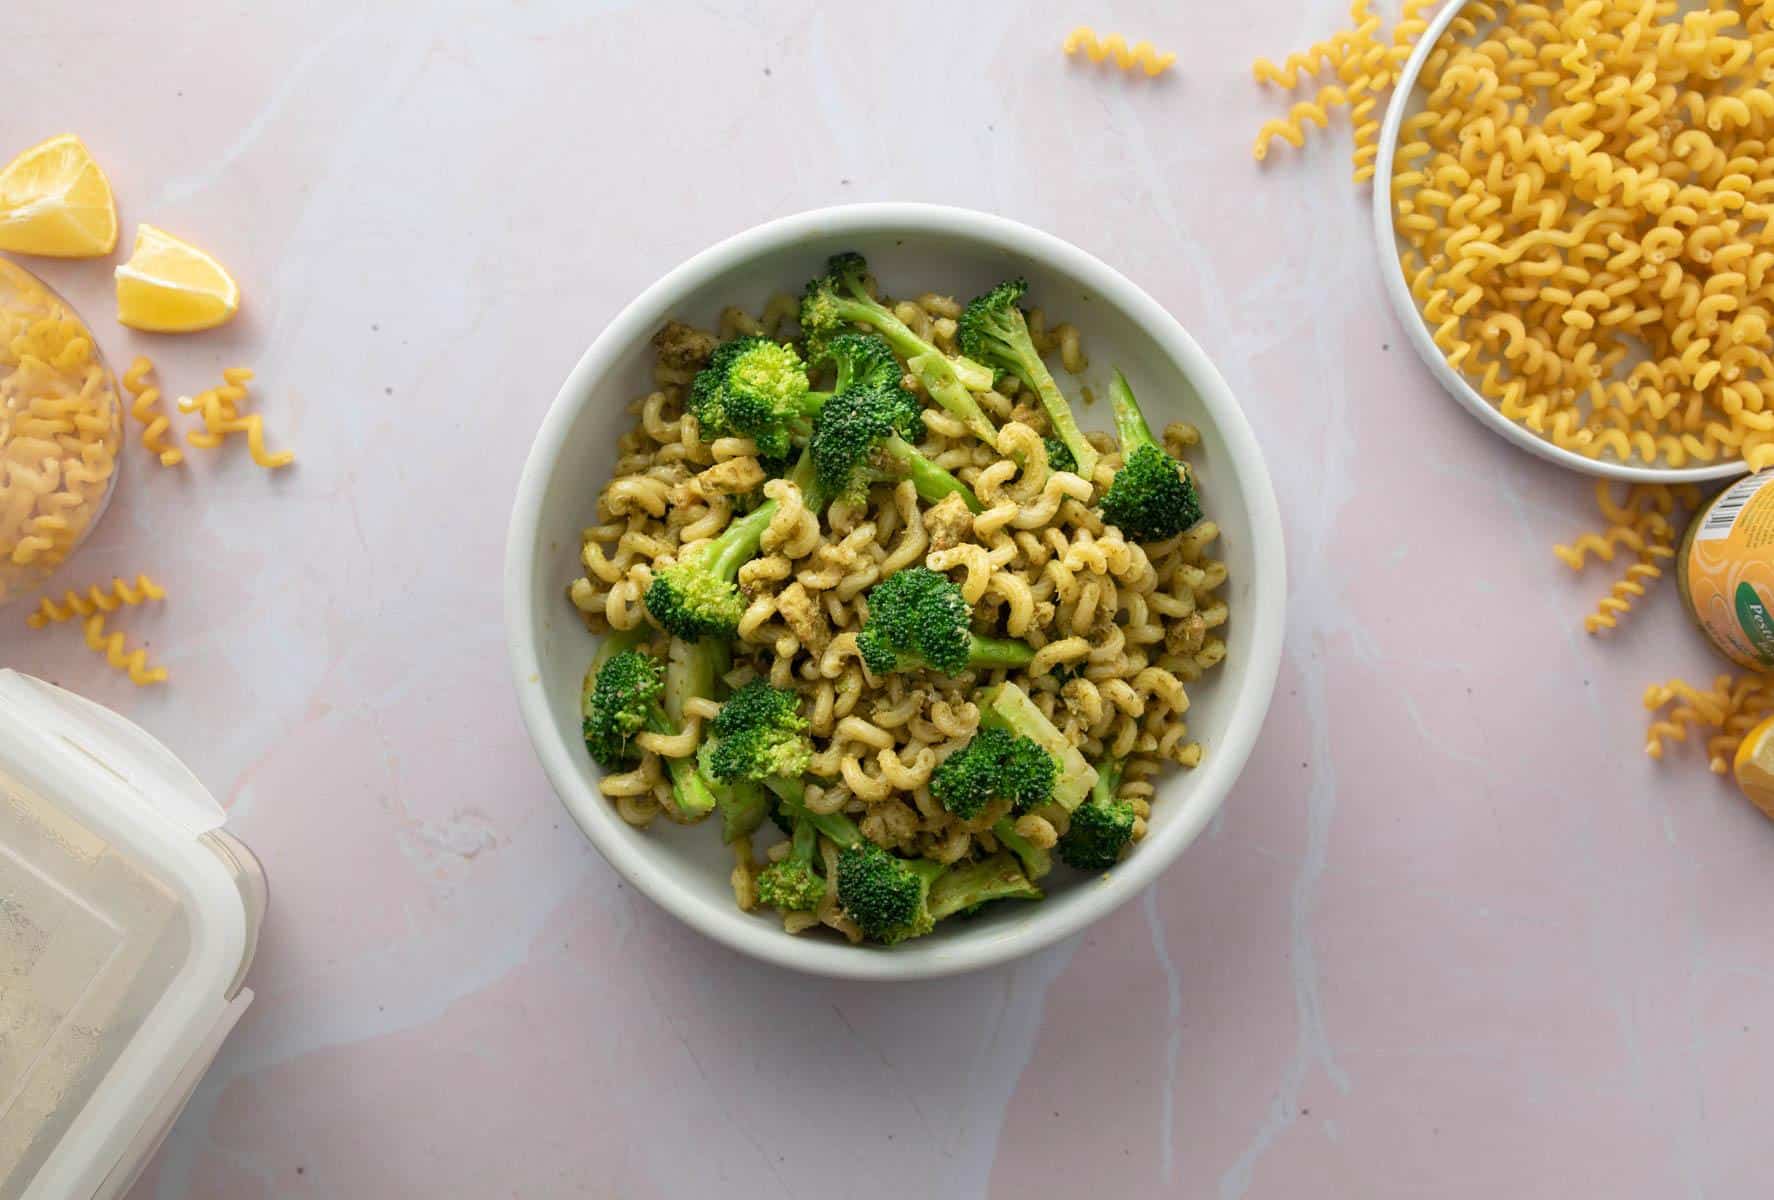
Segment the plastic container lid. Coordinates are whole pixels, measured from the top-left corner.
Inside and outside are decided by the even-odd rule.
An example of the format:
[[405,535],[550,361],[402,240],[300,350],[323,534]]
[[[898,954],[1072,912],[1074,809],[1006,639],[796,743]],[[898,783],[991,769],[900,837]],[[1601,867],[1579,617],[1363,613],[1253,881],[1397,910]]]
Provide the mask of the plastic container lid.
[[104,708],[28,676],[0,669],[0,1200],[110,1200],[127,1190],[174,1120],[253,995],[241,985],[254,953],[266,897],[263,874],[251,853],[220,829],[226,814],[175,756],[141,730]]

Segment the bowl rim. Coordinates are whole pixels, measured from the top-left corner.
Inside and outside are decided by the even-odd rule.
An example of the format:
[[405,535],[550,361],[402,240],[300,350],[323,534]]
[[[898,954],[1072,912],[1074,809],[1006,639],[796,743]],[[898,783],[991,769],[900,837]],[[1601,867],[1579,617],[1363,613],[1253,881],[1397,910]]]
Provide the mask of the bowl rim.
[[1426,58],[1452,21],[1467,7],[1463,0],[1457,0],[1443,9],[1428,25],[1400,73],[1381,125],[1372,191],[1372,221],[1384,289],[1417,354],[1446,391],[1488,429],[1535,456],[1574,471],[1611,480],[1651,484],[1702,483],[1734,478],[1748,472],[1747,464],[1740,459],[1691,467],[1656,467],[1589,458],[1554,443],[1506,416],[1472,386],[1465,376],[1449,364],[1429,332],[1428,324],[1410,291],[1398,253],[1390,184],[1399,133]]
[[[911,980],[959,974],[1019,958],[1075,934],[1143,891],[1179,856],[1215,815],[1247,762],[1265,718],[1279,673],[1286,609],[1286,561],[1279,506],[1255,435],[1225,380],[1182,326],[1148,294],[1094,256],[1053,235],[993,214],[943,205],[878,202],[815,209],[773,220],[727,237],[673,268],[624,307],[600,332],[570,372],[541,422],[518,485],[508,533],[504,569],[504,609],[509,658],[523,723],[551,786],[590,842],[622,878],[687,925],[733,949],[773,964],[830,977],[863,980]],[[970,240],[1053,266],[1129,314],[1185,376],[1225,441],[1227,487],[1236,487],[1250,520],[1253,587],[1248,605],[1236,618],[1250,627],[1250,647],[1230,680],[1228,731],[1190,778],[1198,796],[1182,817],[1155,831],[1137,852],[1066,906],[977,942],[922,938],[888,950],[797,938],[736,908],[723,920],[644,861],[636,848],[637,831],[623,823],[601,796],[586,797],[569,747],[558,734],[544,690],[529,580],[539,552],[546,483],[578,411],[588,403],[597,381],[636,340],[644,340],[700,282],[763,255],[788,252],[807,239],[884,233]]]

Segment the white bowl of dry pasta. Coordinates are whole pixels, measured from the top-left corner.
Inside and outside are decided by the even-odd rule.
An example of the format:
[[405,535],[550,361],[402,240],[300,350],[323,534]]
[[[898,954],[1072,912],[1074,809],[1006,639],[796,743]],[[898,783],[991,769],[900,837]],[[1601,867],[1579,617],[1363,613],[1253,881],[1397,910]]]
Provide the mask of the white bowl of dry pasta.
[[1006,961],[1076,932],[1146,887],[1202,831],[1235,781],[1258,735],[1277,675],[1285,608],[1284,553],[1276,501],[1255,437],[1225,383],[1188,334],[1146,294],[1097,259],[1047,234],[983,213],[926,205],[872,204],[801,213],[731,237],[670,272],[612,320],[573,370],[543,422],[518,490],[507,550],[505,592],[509,647],[522,715],[552,785],[595,847],[633,885],[701,932],[765,961],[838,977],[925,978]]
[[1540,457],[1590,474],[1642,483],[1701,482],[1774,465],[1774,264],[1763,231],[1774,161],[1767,148],[1774,119],[1768,72],[1774,37],[1764,16],[1729,6],[1645,6],[1634,0],[1563,0],[1532,11],[1475,0],[1451,5],[1434,19],[1403,68],[1381,134],[1373,215],[1387,291],[1418,352],[1445,388],[1489,428]]

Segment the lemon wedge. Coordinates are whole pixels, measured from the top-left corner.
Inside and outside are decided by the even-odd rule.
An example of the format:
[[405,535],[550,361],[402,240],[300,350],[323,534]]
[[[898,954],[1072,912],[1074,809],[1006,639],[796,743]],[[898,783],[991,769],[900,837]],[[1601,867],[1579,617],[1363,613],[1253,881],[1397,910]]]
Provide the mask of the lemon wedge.
[[210,255],[154,226],[143,223],[139,227],[130,260],[115,269],[119,321],[126,326],[149,332],[192,332],[221,326],[235,315],[239,306],[239,287],[225,268]]
[[1743,794],[1765,815],[1774,818],[1774,717],[1770,717],[1753,728],[1743,739],[1734,758],[1733,773]]
[[77,258],[107,255],[117,246],[118,223],[114,199],[108,180],[83,143],[75,135],[60,135],[26,150],[0,170],[0,249],[38,256]]

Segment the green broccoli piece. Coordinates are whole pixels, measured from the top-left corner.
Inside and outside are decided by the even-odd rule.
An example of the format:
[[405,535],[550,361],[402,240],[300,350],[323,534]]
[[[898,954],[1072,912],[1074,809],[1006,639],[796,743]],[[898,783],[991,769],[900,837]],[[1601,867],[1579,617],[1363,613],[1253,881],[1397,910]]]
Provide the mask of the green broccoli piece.
[[728,698],[710,725],[710,736],[699,752],[704,769],[711,778],[724,781],[745,780],[760,782],[774,776],[797,777],[805,771],[812,752],[807,720],[799,714],[800,696],[792,690],[776,688],[763,679],[753,679]]
[[1078,462],[1069,447],[1062,441],[1052,436],[1045,436],[1043,442],[1047,453],[1049,466],[1052,471],[1062,471],[1078,474]]
[[807,283],[799,320],[817,359],[823,355],[822,344],[846,331],[853,324],[864,325],[880,333],[939,405],[967,424],[974,433],[990,445],[996,445],[996,429],[972,393],[989,390],[993,382],[991,369],[963,358],[951,358],[920,337],[866,291],[865,279],[869,269],[861,254],[845,253],[830,258],[827,273]]
[[1060,839],[1056,848],[1060,859],[1076,869],[1087,871],[1106,871],[1114,866],[1132,838],[1136,816],[1132,804],[1115,798],[1124,765],[1121,760],[1112,759],[1101,765],[1090,799],[1072,811],[1070,827]]
[[[622,649],[588,671],[582,694],[583,729],[586,746],[596,762],[610,770],[631,764],[640,757],[632,740],[642,730],[671,735],[681,729],[660,702],[666,687],[666,673],[657,659],[639,649]],[[713,811],[717,800],[692,760],[666,759],[677,815],[687,822],[703,819]]]
[[[643,600],[648,611],[671,635],[688,640],[710,637],[731,640],[737,637],[737,625],[746,605],[735,582],[740,567],[755,557],[764,533],[779,507],[776,500],[766,500],[750,513],[730,524],[720,535],[655,573]],[[820,508],[810,457],[805,452],[788,478],[800,486],[809,507]]]
[[960,587],[945,576],[922,566],[906,569],[873,586],[868,595],[869,616],[856,641],[865,664],[875,675],[927,666],[952,676],[970,667],[1026,667],[1035,651],[1023,641],[977,636],[970,630],[971,609],[961,594]]
[[1080,752],[1052,722],[1023,690],[1006,680],[985,691],[979,698],[982,726],[1004,730],[1019,739],[1027,741],[1046,754],[1057,769],[1050,783],[1050,799],[1068,812],[1079,806],[1097,781],[1097,774]]
[[825,895],[827,884],[815,871],[813,862],[818,836],[815,826],[806,818],[796,818],[793,823],[792,849],[789,857],[765,867],[759,872],[756,881],[759,899],[782,912],[811,911]]
[[1055,436],[1071,451],[1075,472],[1087,480],[1092,478],[1099,455],[1079,429],[1070,406],[1035,347],[1024,316],[1016,304],[1028,287],[1021,278],[1004,282],[968,304],[959,322],[960,343],[966,354],[988,365],[1006,370],[1035,391],[1040,398]]
[[764,783],[778,798],[779,803],[770,817],[784,833],[792,836],[795,820],[805,820],[811,823],[818,832],[840,848],[855,846],[863,841],[862,834],[853,821],[841,812],[815,813],[804,805],[804,785],[801,780],[773,776]]
[[1170,456],[1152,434],[1123,375],[1116,369],[1111,382],[1110,394],[1124,461],[1099,503],[1105,518],[1139,542],[1161,541],[1182,533],[1200,521],[1203,516],[1198,494],[1186,466]]
[[840,905],[868,939],[890,945],[931,932],[935,919],[928,906],[930,886],[945,869],[943,864],[924,859],[904,860],[865,840],[840,851],[837,862],[837,892]]
[[994,823],[992,832],[1001,845],[1012,852],[1021,863],[1024,871],[1029,879],[1038,880],[1050,873],[1052,866],[1051,855],[1048,850],[1036,845],[1015,831],[1014,818],[1007,816]]
[[870,389],[901,386],[904,372],[891,346],[879,334],[852,332],[839,333],[815,343],[815,363],[832,365],[836,372],[836,380],[832,392],[824,394],[824,398],[858,387]]
[[964,748],[949,755],[938,765],[929,782],[930,791],[948,811],[963,820],[973,820],[994,800],[1008,800],[1013,813],[1021,814],[1051,799],[1058,767],[1053,758],[1034,741],[994,726],[982,727]]
[[792,346],[753,336],[742,336],[721,344],[692,382],[687,407],[697,419],[704,441],[723,436],[748,437],[754,441],[762,458],[785,459],[793,443],[805,440],[811,418],[817,414],[828,394],[811,391],[805,364]]
[[928,905],[932,918],[939,921],[953,915],[971,915],[987,902],[1005,899],[1040,900],[1044,894],[1024,873],[1011,855],[1000,852],[983,860],[955,865],[943,872],[930,887]]
[[751,835],[759,828],[772,809],[767,793],[760,784],[749,780],[721,781],[712,779],[709,784],[716,798],[717,809],[722,819],[722,841],[731,844]]
[[884,387],[856,386],[837,394],[826,406],[812,434],[809,447],[819,488],[825,497],[859,497],[874,481],[904,476],[911,479],[920,497],[931,504],[958,493],[973,513],[983,510],[979,501],[965,484],[922,454],[910,443],[922,437],[923,427],[916,399],[896,383]]

